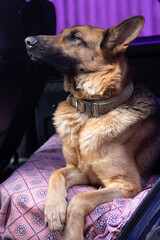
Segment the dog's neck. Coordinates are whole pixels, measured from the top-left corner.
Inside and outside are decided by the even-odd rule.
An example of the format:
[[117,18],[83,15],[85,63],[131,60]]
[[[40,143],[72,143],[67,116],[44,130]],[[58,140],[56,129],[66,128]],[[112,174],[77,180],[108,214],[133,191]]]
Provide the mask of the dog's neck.
[[78,111],[76,112],[80,112],[85,114],[91,117],[97,117],[101,115],[105,114],[119,106],[123,104],[132,96],[134,89],[133,84],[131,83],[118,95],[106,100],[100,101],[88,101],[79,99],[75,97],[71,94],[67,97],[66,101]]

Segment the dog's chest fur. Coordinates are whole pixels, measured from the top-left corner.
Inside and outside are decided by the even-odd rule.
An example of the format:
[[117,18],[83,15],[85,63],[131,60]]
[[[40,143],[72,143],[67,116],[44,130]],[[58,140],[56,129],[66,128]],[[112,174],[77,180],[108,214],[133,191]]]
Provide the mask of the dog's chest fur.
[[[94,183],[94,178],[97,184],[99,177],[98,172],[102,174],[102,170],[105,169],[105,172],[109,174],[111,173],[111,169],[107,170],[112,161],[113,170],[115,165],[117,165],[119,160],[126,158],[127,154],[126,149],[123,144],[128,142],[134,134],[134,132],[137,127],[139,122],[146,120],[149,116],[154,114],[157,110],[157,106],[150,92],[146,96],[146,90],[138,89],[135,93],[133,97],[125,104],[120,106],[114,110],[104,115],[97,117],[93,117],[91,118],[85,115],[78,112],[71,106],[66,102],[60,103],[54,116],[54,121],[57,131],[60,135],[63,142],[67,143],[68,146],[75,151],[74,159],[74,163],[83,173],[87,173],[92,183]],[[127,166],[122,163],[121,165],[122,169]],[[126,160],[124,164],[131,164]],[[133,139],[132,144],[135,144]]]
[[83,173],[88,175],[91,183],[94,184],[100,183],[99,178],[95,169],[96,166],[100,165],[99,156],[99,144],[97,144],[101,142],[101,130],[98,125],[104,130],[105,126],[103,126],[102,121],[105,119],[99,118],[90,118],[87,116],[78,112],[71,106],[67,102],[63,102],[59,104],[59,106],[54,117],[54,121],[58,132],[63,142],[68,143],[66,144],[75,150],[75,154],[71,160]]

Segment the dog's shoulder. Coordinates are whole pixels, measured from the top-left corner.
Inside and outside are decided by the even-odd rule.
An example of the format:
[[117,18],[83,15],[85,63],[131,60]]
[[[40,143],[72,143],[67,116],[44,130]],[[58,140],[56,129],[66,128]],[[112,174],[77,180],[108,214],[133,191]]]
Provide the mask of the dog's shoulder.
[[159,106],[156,100],[156,98],[154,94],[147,88],[141,85],[137,86],[136,85],[134,93],[130,99],[124,104],[117,109],[122,110],[126,110],[133,114],[136,118],[137,116],[137,120],[145,119],[152,115],[155,115],[159,110]]

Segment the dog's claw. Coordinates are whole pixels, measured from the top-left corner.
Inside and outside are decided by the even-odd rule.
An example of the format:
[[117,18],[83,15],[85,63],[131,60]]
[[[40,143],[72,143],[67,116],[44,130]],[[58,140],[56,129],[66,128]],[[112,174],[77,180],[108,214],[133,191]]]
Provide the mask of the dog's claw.
[[66,217],[65,219],[62,219],[60,214],[59,213],[59,217],[61,225],[65,225],[66,221]]

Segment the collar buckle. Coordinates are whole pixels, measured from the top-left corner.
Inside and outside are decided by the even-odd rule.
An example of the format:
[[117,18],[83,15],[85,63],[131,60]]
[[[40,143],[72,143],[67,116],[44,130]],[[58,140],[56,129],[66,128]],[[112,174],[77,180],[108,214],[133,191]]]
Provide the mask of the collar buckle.
[[98,105],[98,103],[95,103],[91,101],[89,102],[84,103],[86,104],[86,111],[87,115],[91,116],[98,117],[99,113],[98,108],[99,110]]

